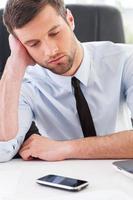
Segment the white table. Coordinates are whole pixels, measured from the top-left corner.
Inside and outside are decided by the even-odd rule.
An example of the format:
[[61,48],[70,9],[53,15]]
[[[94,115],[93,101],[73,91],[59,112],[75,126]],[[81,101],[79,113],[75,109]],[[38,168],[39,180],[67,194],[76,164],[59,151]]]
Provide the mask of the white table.
[[[24,161],[20,159],[15,159],[11,161],[6,163],[0,163],[0,200],[46,200],[78,200],[78,199],[83,200],[108,200],[112,199],[127,200],[126,196],[131,197],[128,199],[133,199],[133,179],[129,178],[118,172],[113,168],[112,164],[113,160],[69,160],[57,162],[33,161]],[[47,174],[57,174],[65,176],[77,178],[87,180],[90,184],[90,186],[83,190],[79,192],[70,192],[62,190],[47,187],[39,185],[35,182],[36,179]],[[115,195],[119,197],[114,198]]]

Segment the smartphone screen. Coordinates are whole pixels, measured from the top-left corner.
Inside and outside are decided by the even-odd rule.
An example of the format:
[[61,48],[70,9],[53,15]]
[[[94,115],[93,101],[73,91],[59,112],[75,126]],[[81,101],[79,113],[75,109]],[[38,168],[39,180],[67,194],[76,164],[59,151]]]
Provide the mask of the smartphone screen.
[[38,183],[50,186],[59,188],[63,189],[72,190],[79,190],[87,186],[88,186],[88,182],[86,181],[73,178],[65,177],[57,175],[50,174],[50,175],[45,176],[38,179],[37,178],[37,183]]

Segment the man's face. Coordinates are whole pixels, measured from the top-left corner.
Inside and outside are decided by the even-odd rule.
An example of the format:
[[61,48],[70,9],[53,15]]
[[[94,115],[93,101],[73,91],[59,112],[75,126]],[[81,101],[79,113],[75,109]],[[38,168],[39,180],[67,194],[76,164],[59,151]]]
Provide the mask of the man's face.
[[66,16],[67,23],[61,16],[60,16],[54,8],[49,5],[47,5],[42,10],[36,17],[24,26],[22,28],[16,29],[14,31],[18,38],[25,47],[31,56],[36,62],[37,63],[46,68],[57,74],[64,74],[68,72],[72,68],[74,61],[76,53],[77,45],[77,41],[75,37],[73,32],[73,28],[74,24],[72,15],[68,12]]

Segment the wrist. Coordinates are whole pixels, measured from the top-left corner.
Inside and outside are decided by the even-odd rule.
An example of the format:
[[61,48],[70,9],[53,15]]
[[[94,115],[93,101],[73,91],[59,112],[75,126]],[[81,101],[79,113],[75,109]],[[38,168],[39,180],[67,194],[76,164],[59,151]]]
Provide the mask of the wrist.
[[12,56],[10,56],[7,61],[5,67],[3,74],[4,75],[8,78],[14,80],[19,80],[17,81],[21,80],[20,81],[23,79],[27,66],[23,64],[23,66],[21,62],[22,61],[18,62],[12,61],[14,60],[10,57]]
[[20,82],[20,85],[24,76],[24,73],[17,73],[14,71],[13,73],[13,70],[11,70],[5,69],[1,78],[1,80],[2,80],[7,83],[13,84],[16,83],[14,84],[19,84]]
[[68,141],[65,141],[62,143],[63,149],[64,154],[63,152],[63,154],[64,158],[62,159],[71,159],[76,158],[75,154],[76,156],[76,150],[77,148],[74,141],[72,140]]

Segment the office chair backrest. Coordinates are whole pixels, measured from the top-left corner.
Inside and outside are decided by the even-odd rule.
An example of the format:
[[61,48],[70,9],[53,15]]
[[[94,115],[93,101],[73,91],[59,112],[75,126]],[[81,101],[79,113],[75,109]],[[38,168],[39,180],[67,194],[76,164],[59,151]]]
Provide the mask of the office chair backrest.
[[121,15],[118,9],[115,8],[110,6],[102,6],[84,5],[72,4],[68,4],[67,6],[71,11],[74,16],[75,20],[75,33],[79,40],[83,42],[90,41],[105,41],[107,40],[118,43],[123,43],[125,42],[123,26]]
[[5,64],[7,59],[10,54],[9,46],[8,41],[8,35],[9,35],[7,31],[5,26],[3,25],[2,14],[3,14],[3,10],[1,8],[0,13],[0,77],[1,77]]

